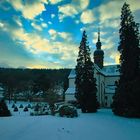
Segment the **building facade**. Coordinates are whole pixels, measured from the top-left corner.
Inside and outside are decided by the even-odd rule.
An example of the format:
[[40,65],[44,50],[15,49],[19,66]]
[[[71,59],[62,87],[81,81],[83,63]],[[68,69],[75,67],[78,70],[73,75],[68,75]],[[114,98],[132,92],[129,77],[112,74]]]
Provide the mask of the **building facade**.
[[[93,55],[94,63],[94,75],[96,79],[97,89],[97,99],[99,102],[101,107],[105,107],[109,108],[111,106],[113,99],[113,94],[114,96],[116,85],[115,87],[115,82],[118,81],[120,76],[119,69],[120,66],[118,65],[110,65],[104,66],[104,52],[101,48],[100,36],[100,32],[98,32],[98,40],[96,44],[96,50],[95,50]],[[69,86],[65,93],[65,100],[66,102],[74,100],[76,100],[75,95],[75,71],[76,70],[72,69],[68,78],[69,80]]]

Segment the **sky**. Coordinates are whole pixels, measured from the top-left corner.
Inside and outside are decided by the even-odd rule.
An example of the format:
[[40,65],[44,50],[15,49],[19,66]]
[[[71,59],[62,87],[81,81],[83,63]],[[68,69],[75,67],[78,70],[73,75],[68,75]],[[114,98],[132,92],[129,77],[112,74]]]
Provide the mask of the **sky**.
[[102,47],[105,53],[104,58],[104,64],[106,65],[119,63],[119,53],[117,49],[119,41],[119,34],[120,22],[121,8],[124,2],[130,3],[130,8],[133,14],[134,18],[137,23],[140,23],[140,0],[0,0],[0,67],[25,68],[74,68],[76,64],[76,60],[78,55],[78,48],[80,44],[81,39],[83,30],[86,30],[88,38],[89,45],[91,52],[91,57],[93,61],[93,52],[95,51],[96,47],[98,27],[100,27]]

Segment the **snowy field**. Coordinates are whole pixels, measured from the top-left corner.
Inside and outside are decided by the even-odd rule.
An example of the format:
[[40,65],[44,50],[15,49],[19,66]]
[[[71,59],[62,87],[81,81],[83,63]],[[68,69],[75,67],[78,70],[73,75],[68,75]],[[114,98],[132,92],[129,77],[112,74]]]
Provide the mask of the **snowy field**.
[[0,120],[0,140],[140,140],[140,119],[129,119],[116,116],[112,114],[111,110],[107,109],[101,109],[96,113],[86,114],[82,114],[79,109],[79,117],[75,118],[64,118],[57,116],[49,116],[51,115],[43,116],[30,116],[28,111],[26,113],[21,110],[18,112],[13,112],[13,116],[9,117],[1,117]]

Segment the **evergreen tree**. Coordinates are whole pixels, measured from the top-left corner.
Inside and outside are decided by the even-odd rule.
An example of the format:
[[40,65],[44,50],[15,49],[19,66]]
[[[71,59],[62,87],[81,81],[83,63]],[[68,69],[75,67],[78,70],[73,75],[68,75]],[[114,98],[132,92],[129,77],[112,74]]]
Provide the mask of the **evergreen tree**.
[[0,117],[3,116],[1,117],[6,116],[11,116],[11,115],[10,111],[9,111],[7,106],[4,100],[2,99],[0,102]]
[[119,44],[118,49],[120,53],[120,65],[121,63],[120,72],[120,79],[116,89],[116,92],[114,97],[114,101],[112,105],[113,112],[118,115],[130,117],[140,117],[140,85],[139,87],[140,79],[140,65],[139,67],[140,59],[140,55],[139,40],[139,36],[138,25],[139,24],[135,23],[134,18],[130,10],[130,8],[128,4],[126,3],[124,3],[121,13],[121,20],[119,33],[120,35],[120,40]]
[[85,31],[84,30],[81,42],[79,48],[79,52],[77,60],[77,64],[75,69],[76,73],[76,78],[75,82],[76,86],[76,91],[75,96],[80,104],[83,113],[84,112],[96,112],[97,110],[97,103],[96,94],[97,90],[96,85],[96,81],[94,77],[94,69],[93,64],[90,57],[90,50],[87,41],[87,36]]

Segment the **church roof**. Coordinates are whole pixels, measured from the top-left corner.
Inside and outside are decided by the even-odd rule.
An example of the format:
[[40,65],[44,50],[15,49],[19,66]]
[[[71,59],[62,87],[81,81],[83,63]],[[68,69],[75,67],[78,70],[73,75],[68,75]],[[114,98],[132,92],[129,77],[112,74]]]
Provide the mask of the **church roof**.
[[[101,70],[95,63],[94,65],[95,69],[101,74],[105,76],[119,76],[120,74],[119,70],[120,66],[120,65],[115,64],[117,65],[110,65],[104,66]],[[75,73],[75,69],[72,69],[68,78],[75,78],[76,74]]]
[[105,76],[119,76],[120,75],[119,68],[120,70],[120,65],[106,65],[108,66],[104,66],[100,71],[100,73],[104,75]]
[[70,94],[71,95],[75,94],[75,88],[71,87],[70,87],[66,90],[65,94]]
[[72,69],[68,77],[69,78],[75,78],[76,74],[75,73],[75,69]]

